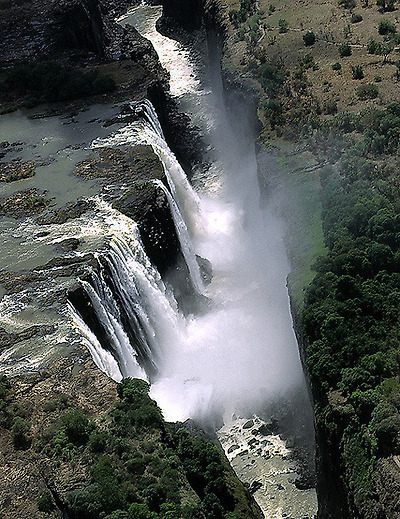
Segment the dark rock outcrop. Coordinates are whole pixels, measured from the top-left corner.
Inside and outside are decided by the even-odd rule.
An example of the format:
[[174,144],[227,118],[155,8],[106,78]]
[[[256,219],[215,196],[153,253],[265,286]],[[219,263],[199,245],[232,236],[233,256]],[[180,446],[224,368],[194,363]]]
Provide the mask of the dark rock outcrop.
[[203,17],[203,0],[161,0],[164,9],[163,12],[163,16],[170,19],[174,23],[188,31],[192,31],[201,28]]
[[98,0],[58,0],[53,6],[52,10],[53,18],[53,26],[51,32],[56,49],[72,49],[92,52],[100,57],[104,57],[109,40],[106,35],[105,21],[100,8]]
[[123,197],[113,204],[116,209],[132,219],[138,224],[143,244],[148,255],[152,262],[157,268],[162,275],[175,264],[177,254],[180,248],[168,202],[165,195],[161,189],[151,182],[138,182],[130,189],[126,193]]

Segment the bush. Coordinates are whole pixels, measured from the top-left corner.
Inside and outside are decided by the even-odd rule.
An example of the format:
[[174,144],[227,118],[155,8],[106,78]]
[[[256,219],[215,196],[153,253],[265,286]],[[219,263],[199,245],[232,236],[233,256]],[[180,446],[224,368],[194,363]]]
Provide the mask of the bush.
[[379,92],[377,87],[375,86],[377,85],[369,84],[364,84],[366,85],[361,85],[357,90],[357,94],[362,100],[373,99],[377,97]]
[[338,112],[337,102],[334,100],[328,100],[330,101],[326,101],[323,106],[323,112],[328,115],[332,115]]
[[353,79],[358,80],[362,79],[364,76],[363,69],[361,65],[354,65],[356,66],[351,66],[352,71],[352,75]]
[[341,8],[342,7],[349,9],[356,7],[356,0],[338,0],[338,4]]
[[288,30],[288,22],[284,19],[279,19],[278,23],[279,29],[279,33],[286,33]]
[[0,71],[0,90],[4,93],[25,97],[24,104],[32,107],[42,102],[52,102],[69,100],[113,91],[116,87],[114,80],[110,77],[99,73],[95,71],[83,72],[61,66],[51,61],[43,60],[23,61],[6,70]]
[[381,52],[381,47],[382,47],[381,43],[377,42],[373,39],[371,38],[368,43],[367,46],[367,50],[369,54],[380,54]]
[[337,62],[333,64],[332,65],[332,70],[339,71],[342,69],[342,65],[338,62]]
[[5,375],[1,375],[0,378],[0,400],[4,400],[8,394],[11,386],[9,381],[7,377]]
[[358,23],[362,21],[363,19],[362,15],[358,13],[353,13],[351,17],[351,23]]
[[153,519],[155,518],[155,514],[149,510],[148,506],[144,504],[134,503],[129,507],[128,514],[129,512],[129,518],[132,519]]
[[314,44],[316,40],[316,39],[315,35],[313,31],[307,31],[303,36],[303,40],[305,45],[308,46],[310,46]]
[[80,408],[72,410],[62,417],[62,425],[65,430],[67,436],[70,441],[75,444],[80,443],[85,443],[88,439],[89,434],[91,426],[87,417]]
[[285,71],[281,63],[268,62],[261,66],[260,77],[260,82],[264,89],[270,97],[274,97],[276,94],[280,86],[284,83],[286,76]]
[[39,511],[44,512],[51,512],[54,508],[55,504],[52,496],[50,492],[46,491],[41,494],[37,499],[37,504]]
[[339,53],[341,57],[343,57],[350,56],[352,53],[350,45],[347,43],[342,43],[338,48]]
[[396,32],[396,27],[393,23],[388,20],[383,20],[379,22],[378,26],[378,30],[379,34],[384,35],[391,34],[395,34]]
[[395,0],[377,0],[377,5],[382,9],[380,10],[384,12],[389,11],[393,11],[395,7]]
[[28,422],[21,418],[17,416],[14,420],[14,422],[11,430],[11,434],[14,446],[16,449],[20,449],[22,450],[28,448],[30,444],[30,439],[28,435],[29,430],[29,426]]

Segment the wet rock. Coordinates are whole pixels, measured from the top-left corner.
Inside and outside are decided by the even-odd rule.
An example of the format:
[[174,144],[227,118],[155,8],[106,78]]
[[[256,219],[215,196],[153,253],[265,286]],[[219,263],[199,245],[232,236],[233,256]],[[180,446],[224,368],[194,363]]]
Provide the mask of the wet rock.
[[249,429],[254,426],[254,421],[251,419],[247,421],[243,424],[242,428],[245,429]]
[[8,293],[13,294],[18,293],[26,288],[30,284],[34,282],[40,281],[45,279],[45,274],[37,272],[19,273],[3,271],[0,274],[0,283],[4,286]]
[[253,494],[262,487],[262,483],[260,481],[256,480],[252,482],[249,487],[249,491],[252,495]]
[[58,224],[62,224],[71,219],[77,218],[86,212],[94,208],[95,204],[92,200],[80,200],[76,202],[70,202],[64,207],[56,211],[51,211],[41,216],[37,219],[37,223],[44,225]]
[[201,277],[205,286],[209,285],[211,282],[213,277],[212,266],[211,262],[208,260],[198,255],[196,255],[196,259],[199,266]]
[[123,197],[113,204],[114,207],[127,216],[133,219],[138,225],[140,233],[146,252],[161,274],[163,274],[175,265],[180,248],[179,241],[176,234],[175,227],[171,214],[169,205],[165,194],[161,189],[151,182],[138,182],[131,189],[127,191]]
[[44,193],[34,188],[20,191],[4,199],[0,203],[0,215],[16,218],[17,219],[38,214],[45,210],[50,201],[44,197]]
[[0,163],[0,182],[12,182],[28,178],[34,176],[35,172],[36,164],[32,161],[28,161],[24,162],[20,161],[13,161],[6,163]]
[[81,241],[77,238],[67,238],[58,243],[56,248],[61,251],[64,252],[69,252],[73,251],[77,249]]
[[0,327],[0,351],[4,349],[8,348],[19,342],[24,341],[36,336],[41,337],[51,334],[55,332],[56,328],[55,326],[38,325],[34,325],[18,333],[8,333],[5,329]]
[[260,435],[267,436],[275,434],[278,432],[279,426],[277,420],[272,420],[271,423],[266,423],[261,425],[257,430]]

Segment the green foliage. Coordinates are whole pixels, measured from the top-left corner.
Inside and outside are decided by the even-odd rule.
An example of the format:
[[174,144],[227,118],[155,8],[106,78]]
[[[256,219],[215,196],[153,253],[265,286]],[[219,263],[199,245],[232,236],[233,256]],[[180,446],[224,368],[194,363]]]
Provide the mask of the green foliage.
[[342,67],[342,65],[338,62],[336,62],[332,64],[332,70],[339,71],[341,71]]
[[378,25],[378,33],[382,35],[395,34],[397,31],[395,24],[388,20],[381,20]]
[[255,13],[256,9],[256,4],[255,0],[241,0],[240,5],[240,9],[238,10],[233,9],[229,11],[229,18],[234,27],[238,28],[240,24],[242,24],[251,16]]
[[376,4],[382,9],[380,10],[384,12],[389,11],[393,11],[395,8],[395,0],[377,0]]
[[[400,140],[400,104],[396,102],[383,109],[368,108],[357,114],[341,113],[329,122],[329,129],[340,144],[340,153],[334,167],[322,168],[320,178],[322,187],[323,225],[328,254],[315,263],[316,276],[307,290],[302,324],[309,341],[307,352],[307,363],[314,392],[317,397],[316,416],[319,426],[340,452],[347,482],[352,490],[357,507],[364,513],[374,494],[374,474],[377,458],[400,453],[400,385],[397,378],[399,371],[398,343],[400,338],[400,210],[397,191],[393,193],[379,170],[379,161],[371,160],[384,154],[398,156]],[[342,134],[357,131],[357,141]]]
[[339,55],[342,57],[346,57],[351,55],[352,53],[350,45],[347,43],[345,42],[338,46]]
[[0,375],[0,400],[5,400],[5,399],[8,395],[11,387],[10,383],[6,375]]
[[39,511],[44,512],[50,512],[54,509],[55,505],[53,498],[50,492],[46,491],[45,490],[37,499],[37,504]]
[[323,106],[323,113],[330,115],[336,114],[338,111],[337,102],[334,100],[329,100],[325,102]]
[[[44,447],[50,455],[72,463],[80,463],[87,468],[87,485],[67,493],[66,510],[70,519],[191,519],[199,517],[212,519],[215,512],[221,515],[214,516],[224,519],[226,512],[235,510],[235,502],[226,484],[225,469],[218,449],[207,441],[191,438],[183,429],[172,439],[163,421],[156,403],[149,398],[149,383],[138,379],[125,379],[117,387],[119,399],[100,427],[92,423],[80,409],[72,409],[63,416],[49,443],[50,447]],[[193,504],[181,504],[181,494],[190,495],[188,482],[192,484]],[[254,516],[245,513],[246,519]],[[196,502],[196,492],[201,500]]]
[[310,46],[314,44],[316,40],[315,33],[312,31],[308,31],[304,34],[303,35],[303,39],[305,46]]
[[28,448],[31,442],[29,435],[30,428],[28,422],[19,416],[18,416],[14,418],[13,425],[11,429],[11,434],[14,447],[17,449],[23,450]]
[[130,519],[155,519],[156,515],[152,512],[151,512],[146,504],[133,503],[129,508],[129,511],[128,511]]
[[89,433],[92,427],[87,417],[81,409],[73,409],[63,416],[61,421],[67,437],[70,442],[76,444],[85,443],[88,439]]
[[266,92],[270,97],[275,97],[279,90],[282,86],[286,78],[286,73],[282,63],[277,61],[270,61],[263,64],[260,71],[260,81],[262,86]]
[[278,24],[279,29],[279,33],[286,33],[288,30],[289,25],[287,21],[288,20],[283,19],[279,19]]
[[365,85],[360,85],[357,90],[357,94],[362,100],[373,99],[377,98],[379,93],[377,86],[373,84],[363,84]]
[[363,79],[364,75],[363,69],[361,65],[354,65],[356,66],[351,66],[352,71],[352,75],[353,79],[358,80]]
[[4,69],[0,74],[0,91],[9,96],[25,97],[25,105],[31,107],[43,102],[49,102],[64,101],[114,91],[116,86],[112,78],[93,71],[83,72],[65,68],[53,62],[44,60],[36,61],[23,61],[8,69]]

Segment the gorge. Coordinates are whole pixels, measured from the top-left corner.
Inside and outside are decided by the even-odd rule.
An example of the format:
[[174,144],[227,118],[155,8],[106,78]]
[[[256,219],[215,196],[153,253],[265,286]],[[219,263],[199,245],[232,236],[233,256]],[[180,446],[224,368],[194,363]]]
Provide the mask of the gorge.
[[[394,311],[386,308],[396,301],[396,260],[394,231],[385,183],[372,181],[372,192],[349,203],[347,217],[340,216],[356,174],[345,176],[362,147],[354,144],[363,125],[374,124],[368,114],[330,116],[307,91],[306,75],[313,76],[325,37],[319,34],[316,47],[296,65],[289,51],[298,31],[277,17],[280,37],[272,36],[275,5],[266,12],[264,2],[214,2],[163,0],[162,5],[88,0],[58,1],[48,6],[37,0],[15,6],[2,3],[0,96],[0,225],[4,244],[0,261],[0,442],[1,448],[0,505],[7,518],[46,517],[126,519],[137,518],[247,519],[263,516],[272,519],[395,517],[397,491],[396,442],[398,410],[394,338],[382,340],[380,329],[365,313],[379,316],[380,296],[376,297],[376,308],[368,302],[372,285],[362,280],[384,264],[390,274],[379,273],[374,286],[382,282],[388,303],[381,311],[392,327]],[[348,324],[344,336],[342,326],[349,317],[361,338],[364,326],[371,338],[354,341]],[[348,254],[347,221],[359,252]],[[317,445],[317,475],[315,471],[313,391]],[[290,5],[278,4],[278,13],[290,12]],[[351,136],[335,135],[335,124]],[[379,114],[391,126],[394,115]],[[357,189],[369,189],[364,178]],[[13,32],[21,36],[11,45]]]

